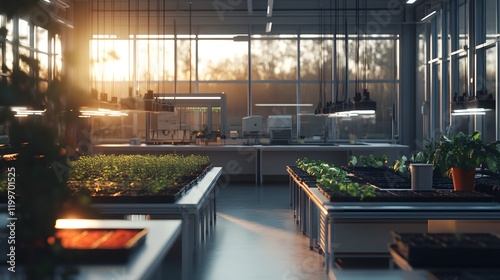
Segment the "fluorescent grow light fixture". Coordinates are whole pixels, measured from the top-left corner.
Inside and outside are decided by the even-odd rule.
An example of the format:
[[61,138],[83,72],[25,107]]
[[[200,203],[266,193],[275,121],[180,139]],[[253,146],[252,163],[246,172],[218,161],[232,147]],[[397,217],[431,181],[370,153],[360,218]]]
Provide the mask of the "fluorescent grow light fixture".
[[429,19],[435,15],[436,13],[436,11],[432,11],[432,12],[423,17],[421,20],[423,22]]
[[190,97],[185,96],[175,97],[170,97],[160,96],[155,98],[159,99],[174,100],[174,99],[181,100],[219,100],[222,98],[218,96],[209,96],[205,97],[201,96],[188,96]]
[[305,107],[311,107],[314,105],[312,104],[293,104],[281,103],[270,104],[265,103],[261,104],[255,104],[255,106],[264,107],[272,107],[276,106],[291,107],[296,107],[300,106]]
[[272,26],[272,22],[267,22],[266,25],[266,31],[265,29],[266,33],[267,33],[271,32]]
[[128,114],[124,112],[113,110],[100,108],[96,110],[95,109],[81,110],[80,109],[81,117],[101,116],[118,117],[124,116],[128,116]]
[[487,111],[491,111],[491,109],[479,108],[469,108],[467,109],[459,109],[453,110],[452,114],[453,116],[470,115],[485,115]]
[[15,112],[16,112],[15,117],[26,117],[30,115],[43,115],[45,111],[46,110],[37,110],[29,109],[26,107],[11,107],[11,110]]
[[376,114],[375,113],[375,110],[352,110],[350,111],[343,111],[334,113],[327,115],[330,117],[350,117],[363,115],[367,116]]

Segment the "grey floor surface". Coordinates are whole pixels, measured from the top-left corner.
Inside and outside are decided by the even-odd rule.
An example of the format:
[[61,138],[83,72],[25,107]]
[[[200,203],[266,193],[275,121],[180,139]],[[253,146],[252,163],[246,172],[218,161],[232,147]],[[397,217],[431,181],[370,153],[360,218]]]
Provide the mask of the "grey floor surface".
[[199,280],[300,280],[314,280],[327,279],[323,266],[324,258],[317,253],[309,250],[309,239],[298,232],[289,203],[288,184],[265,184],[261,186],[240,184],[230,184],[226,186],[219,187],[217,194],[217,219],[215,231],[201,248],[196,266],[194,279]]

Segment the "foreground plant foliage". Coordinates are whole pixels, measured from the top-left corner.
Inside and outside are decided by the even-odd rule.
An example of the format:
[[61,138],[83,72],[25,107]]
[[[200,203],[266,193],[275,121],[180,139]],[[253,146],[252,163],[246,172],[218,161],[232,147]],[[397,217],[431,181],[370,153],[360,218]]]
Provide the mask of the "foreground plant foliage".
[[68,183],[71,187],[78,188],[84,188],[90,190],[92,195],[110,195],[133,194],[159,194],[173,188],[181,187],[185,176],[190,176],[195,174],[209,165],[210,161],[208,156],[194,155],[185,156],[172,154],[165,155],[110,155],[84,156],[75,161],[70,162],[71,169],[69,173]]
[[366,197],[372,197],[376,196],[376,191],[373,187],[351,181],[348,177],[347,172],[338,167],[320,160],[317,161],[305,158],[296,160],[297,166],[309,174],[316,177],[318,185],[319,185],[326,191],[331,191],[335,193],[347,194],[355,197],[359,197],[362,199]]

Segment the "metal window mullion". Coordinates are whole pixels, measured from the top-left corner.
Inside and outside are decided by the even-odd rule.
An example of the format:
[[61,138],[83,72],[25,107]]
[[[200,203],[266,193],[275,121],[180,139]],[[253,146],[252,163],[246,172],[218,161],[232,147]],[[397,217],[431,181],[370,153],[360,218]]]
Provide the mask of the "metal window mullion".
[[[199,93],[199,55],[198,57],[199,51],[199,44],[198,35],[195,35],[195,84],[194,93]],[[211,115],[211,112],[210,113]]]
[[442,35],[441,39],[442,41],[442,57],[443,59],[441,65],[442,69],[441,74],[441,89],[440,100],[441,98],[440,107],[440,120],[441,134],[445,131],[449,124],[449,119],[447,116],[450,114],[449,109],[450,96],[449,85],[449,65],[448,61],[444,58],[448,57],[448,36],[447,36],[449,28],[448,21],[449,14],[447,11],[449,7],[447,3],[443,3],[443,8],[442,19],[441,23],[442,29],[441,31]]
[[[486,76],[486,62],[485,58],[486,54],[486,48],[477,49],[479,48],[476,46],[483,44],[486,40],[486,34],[485,9],[484,0],[477,1],[471,2],[471,6],[474,6],[472,13],[470,15],[472,20],[469,21],[471,25],[470,30],[474,32],[474,43],[473,47],[475,51],[474,60],[474,66],[475,72],[473,78],[473,90],[471,93],[474,97],[477,91],[481,90],[485,90]],[[481,131],[484,127],[484,117],[474,117],[474,131]],[[480,88],[477,88],[479,84]],[[482,138],[484,134],[483,132]]]
[[[301,54],[300,56],[301,50],[300,45],[301,41],[301,37],[299,36],[298,35],[297,42],[297,73],[296,94],[297,104],[301,104],[301,66],[300,62]],[[301,110],[301,106],[297,106],[296,113],[296,135],[297,139],[299,138],[301,130],[301,119],[300,114]]]
[[[433,62],[435,63],[430,64],[430,90],[428,94],[429,110],[429,133],[428,137],[432,137],[432,135],[435,135],[438,116],[437,111],[438,107],[436,106],[437,100],[440,97],[435,95],[439,90],[437,72],[437,62]],[[430,24],[431,26],[430,36],[431,48],[431,55],[432,59],[437,58],[437,20],[433,19]]]
[[251,48],[251,37],[252,39],[251,32],[251,25],[249,25],[248,38],[248,46],[247,44],[248,50],[248,85],[247,92],[248,90],[247,99],[248,102],[247,107],[247,115],[250,116],[253,114],[252,109],[252,64],[251,53],[252,55]]
[[[496,65],[495,69],[496,69],[495,93],[496,107],[495,113],[496,127],[496,140],[500,140],[500,111],[499,113],[500,107],[500,96],[499,92],[500,88],[499,84],[500,78],[499,62],[500,60],[500,42],[497,41],[496,46],[496,62],[495,60]],[[499,20],[500,12],[500,1],[498,0],[497,0],[496,19],[496,29],[497,33],[500,32],[500,18]]]
[[[456,1],[452,1],[450,4],[450,24],[451,44],[451,48],[452,52],[458,50],[459,46],[459,41],[458,10],[458,6]],[[450,81],[450,88],[451,86],[450,94],[453,96],[456,92],[457,96],[459,93],[459,55],[454,55],[450,57],[451,70]],[[453,125],[453,119],[450,112],[448,115],[450,126]]]
[[[425,91],[423,95],[424,99],[424,105],[426,108],[430,108],[429,99],[429,93],[431,89],[431,82],[430,67],[432,66],[425,62],[425,86],[424,84]],[[431,48],[430,46],[431,44],[430,40],[431,36],[430,35],[429,24],[425,24],[425,43],[426,41],[425,48],[425,60],[423,61],[427,61],[432,57],[430,52]],[[427,115],[423,115],[423,124],[424,126],[422,130],[423,133],[422,138],[430,138],[430,113],[431,112],[427,111]]]

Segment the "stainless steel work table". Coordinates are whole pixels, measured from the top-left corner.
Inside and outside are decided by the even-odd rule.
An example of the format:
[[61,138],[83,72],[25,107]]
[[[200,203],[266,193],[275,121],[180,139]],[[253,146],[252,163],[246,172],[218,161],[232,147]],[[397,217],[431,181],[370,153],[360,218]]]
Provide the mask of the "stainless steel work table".
[[[61,228],[111,229],[146,229],[148,230],[144,244],[139,247],[131,253],[127,261],[122,263],[110,263],[74,264],[78,271],[74,278],[78,280],[98,280],[121,279],[139,279],[143,280],[162,279],[168,279],[169,272],[161,267],[167,255],[181,234],[182,221],[178,220],[157,220],[153,221],[149,220],[140,221],[118,220],[73,219],[61,219],[56,222],[56,227]],[[0,279],[8,280],[25,279],[24,268],[22,265],[16,267],[16,273],[9,272],[6,267],[2,267],[2,271],[0,271]],[[177,262],[181,260],[181,256],[175,255],[173,261]],[[2,215],[0,219],[3,223],[7,219],[7,215]],[[189,271],[182,271],[183,277],[189,273]]]
[[[75,279],[82,280],[105,280],[117,278],[138,279],[155,279],[168,277],[168,275],[163,274],[160,267],[163,260],[181,233],[181,226],[182,222],[180,220],[156,221],[137,221],[115,220],[70,220],[69,222],[83,228],[103,228],[107,229],[116,228],[139,229],[144,228],[148,229],[145,244],[142,246],[132,255],[127,263],[116,265],[101,264],[91,265],[82,265],[78,266],[79,272]],[[63,224],[68,220],[61,220]],[[183,275],[188,272],[183,270]]]
[[131,215],[149,215],[151,219],[182,219],[182,231],[183,271],[188,271],[192,270],[188,266],[192,264],[196,251],[200,244],[200,242],[205,240],[205,236],[210,234],[216,221],[216,184],[221,174],[221,167],[214,167],[206,173],[204,177],[175,203],[95,203],[91,206],[98,209],[103,216],[109,215],[113,216],[122,215],[125,217]]
[[[309,236],[311,249],[317,248],[325,254],[326,273],[334,266],[335,258],[340,246],[348,243],[379,242],[382,247],[386,248],[391,239],[390,231],[382,225],[394,226],[393,230],[405,230],[409,232],[433,230],[427,223],[434,220],[439,221],[473,220],[478,221],[500,220],[500,203],[494,202],[366,202],[331,202],[315,187],[310,187],[306,184],[290,176],[290,185],[291,205],[295,212],[296,220],[302,233]],[[349,227],[348,234],[338,235],[338,227]],[[363,251],[354,251],[352,256]],[[350,255],[343,252],[344,255]]]

